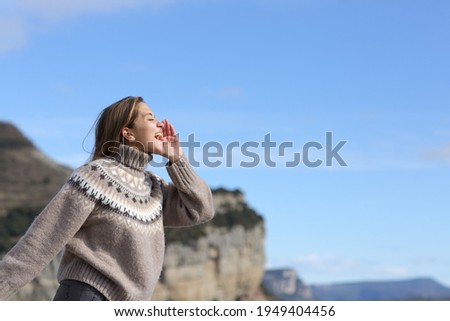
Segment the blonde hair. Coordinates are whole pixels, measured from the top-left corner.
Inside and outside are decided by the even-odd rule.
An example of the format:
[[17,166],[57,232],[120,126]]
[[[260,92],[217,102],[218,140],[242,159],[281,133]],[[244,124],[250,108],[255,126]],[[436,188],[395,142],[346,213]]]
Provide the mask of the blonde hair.
[[127,142],[122,135],[122,129],[125,127],[132,128],[134,122],[138,115],[138,110],[137,106],[139,102],[144,102],[143,98],[139,96],[128,96],[112,104],[103,110],[96,121],[95,138],[95,143],[92,155],[92,161],[100,158],[111,157],[118,149],[120,144],[124,144]]

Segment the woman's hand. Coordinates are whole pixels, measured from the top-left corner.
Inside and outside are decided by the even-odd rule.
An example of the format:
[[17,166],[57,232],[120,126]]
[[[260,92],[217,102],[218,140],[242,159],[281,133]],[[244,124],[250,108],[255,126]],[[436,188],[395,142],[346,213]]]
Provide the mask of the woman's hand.
[[174,129],[173,125],[169,123],[167,119],[161,122],[164,124],[163,131],[163,139],[162,137],[163,146],[161,154],[164,157],[168,158],[171,163],[177,162],[183,154],[179,138]]

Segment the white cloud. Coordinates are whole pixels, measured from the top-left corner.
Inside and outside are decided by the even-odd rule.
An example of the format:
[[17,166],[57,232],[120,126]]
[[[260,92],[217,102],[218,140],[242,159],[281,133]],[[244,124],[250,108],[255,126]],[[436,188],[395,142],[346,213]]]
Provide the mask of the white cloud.
[[203,91],[203,94],[207,96],[212,97],[223,99],[238,99],[243,97],[245,93],[244,92],[243,88],[238,86],[224,86],[224,87],[216,89],[208,89]]
[[281,267],[289,267],[294,268],[298,271],[299,275],[305,282],[310,284],[315,283],[331,283],[370,280],[381,280],[411,277],[411,271],[406,267],[388,263],[372,261],[367,259],[347,257],[322,253],[311,253],[304,256],[282,260],[275,262],[268,262],[268,268],[273,269]]
[[450,143],[448,143],[436,148],[428,149],[427,149],[422,152],[422,156],[424,160],[435,162],[441,162],[450,163]]
[[341,257],[335,256],[314,254],[310,254],[302,257],[298,257],[295,261],[297,264],[306,268],[320,271],[333,273],[344,272],[351,270],[358,269],[367,264],[364,261],[355,259]]
[[[450,144],[447,146],[442,146],[441,148],[399,152],[398,154],[390,153],[376,153],[372,151],[358,151],[354,150],[346,151],[341,155],[349,166],[342,169],[354,171],[380,171],[385,170],[410,171],[439,168],[439,167],[446,166],[445,163],[450,163]],[[353,147],[350,143],[349,146]]]
[[216,93],[219,98],[232,99],[241,98],[244,94],[243,88],[235,86],[231,86],[229,87],[224,87],[222,88]]
[[369,171],[390,170],[394,170],[398,171],[405,170],[420,170],[434,167],[428,164],[416,159],[400,158],[399,157],[395,158],[381,157],[377,158],[373,157],[354,158],[351,154],[345,159],[348,165],[347,170],[360,171]]
[[60,24],[83,15],[96,14],[109,14],[123,10],[145,8],[155,11],[184,3],[192,0],[129,0],[125,1],[121,0],[31,0],[18,0],[9,2],[4,1],[0,2],[0,54],[4,54],[25,47],[29,42],[33,34],[39,30],[48,30]]
[[383,266],[375,266],[373,270],[377,273],[383,276],[391,278],[392,277],[399,278],[406,277],[410,274],[409,273],[408,269],[404,267],[392,266],[387,266],[381,265]]
[[24,13],[28,13],[41,18],[56,20],[63,20],[69,17],[80,16],[78,15],[97,13],[107,13],[134,8],[144,7],[145,6],[154,9],[159,9],[177,3],[173,0],[129,0],[125,1],[121,0],[79,0],[75,1],[71,0],[41,0],[37,1],[33,0],[20,0],[15,2],[17,3],[17,9]]
[[28,31],[26,26],[22,19],[18,18],[4,17],[0,17],[0,54],[6,53],[23,47],[27,45],[28,39]]
[[61,83],[56,83],[54,87],[55,91],[61,94],[68,96],[72,96],[75,92],[75,88],[67,84]]

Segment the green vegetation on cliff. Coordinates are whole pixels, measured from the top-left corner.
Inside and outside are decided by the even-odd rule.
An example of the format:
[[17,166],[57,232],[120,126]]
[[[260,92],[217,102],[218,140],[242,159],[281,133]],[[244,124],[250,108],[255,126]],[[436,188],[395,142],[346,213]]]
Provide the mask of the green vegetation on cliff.
[[[226,228],[228,231],[237,226],[241,226],[246,230],[250,230],[259,224],[263,223],[263,218],[258,214],[244,202],[238,202],[234,204],[227,202],[221,205],[220,214],[216,214],[214,218],[209,222],[199,225],[186,228],[168,228],[165,230],[166,240],[167,243],[179,243],[192,245],[199,239],[206,236],[206,230],[208,226],[220,228]],[[216,196],[220,194],[228,194],[237,198],[242,195],[242,191],[238,190],[229,191],[223,188],[213,190],[213,196]]]

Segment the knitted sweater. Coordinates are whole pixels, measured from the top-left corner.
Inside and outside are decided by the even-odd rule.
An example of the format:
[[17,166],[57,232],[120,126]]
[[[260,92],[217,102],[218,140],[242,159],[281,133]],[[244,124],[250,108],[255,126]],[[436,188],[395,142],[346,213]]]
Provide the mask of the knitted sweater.
[[162,269],[164,252],[164,227],[177,227],[194,225],[210,220],[214,214],[211,191],[207,184],[195,174],[194,170],[184,157],[166,167],[173,184],[165,181],[153,173],[145,170],[152,156],[122,144],[114,157],[95,160],[75,170],[59,192],[36,218],[25,234],[0,262],[0,299],[6,299],[38,275],[49,262],[64,248],[64,253],[57,276],[59,281],[66,279],[73,279],[87,283],[98,289],[110,300],[150,300]]

